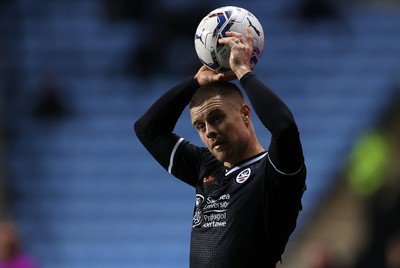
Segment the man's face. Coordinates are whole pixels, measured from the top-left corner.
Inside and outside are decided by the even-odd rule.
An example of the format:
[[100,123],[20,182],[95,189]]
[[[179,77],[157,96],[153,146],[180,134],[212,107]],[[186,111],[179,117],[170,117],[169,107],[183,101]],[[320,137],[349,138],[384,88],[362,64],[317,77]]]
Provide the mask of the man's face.
[[244,152],[249,142],[249,134],[248,123],[245,123],[244,116],[248,116],[247,112],[249,112],[247,105],[236,102],[232,99],[216,96],[206,101],[199,106],[190,109],[190,114],[193,126],[195,127],[199,134],[200,138],[217,160],[224,162],[229,165],[233,165],[242,160]]

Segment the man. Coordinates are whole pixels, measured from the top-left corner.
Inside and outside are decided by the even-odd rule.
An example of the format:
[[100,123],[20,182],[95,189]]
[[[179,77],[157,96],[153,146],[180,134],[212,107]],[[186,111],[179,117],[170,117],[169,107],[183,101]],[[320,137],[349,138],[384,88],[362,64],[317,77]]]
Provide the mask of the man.
[[[289,237],[295,227],[298,214],[301,209],[301,199],[305,186],[306,170],[298,130],[291,112],[279,98],[252,73],[250,62],[253,46],[253,37],[249,27],[245,36],[235,32],[228,32],[226,38],[220,39],[219,44],[231,46],[230,65],[235,77],[239,80],[262,123],[272,134],[268,152],[263,147],[258,140],[252,125],[250,108],[237,86],[227,81],[231,79],[228,74],[216,73],[202,66],[195,76],[181,83],[162,96],[135,124],[136,134],[146,148],[158,162],[172,174],[196,189],[196,202],[194,211],[190,253],[190,267],[225,267],[229,268],[242,267],[274,267],[281,257]],[[185,107],[190,102],[190,119],[207,149],[196,146],[173,133],[173,129]]]

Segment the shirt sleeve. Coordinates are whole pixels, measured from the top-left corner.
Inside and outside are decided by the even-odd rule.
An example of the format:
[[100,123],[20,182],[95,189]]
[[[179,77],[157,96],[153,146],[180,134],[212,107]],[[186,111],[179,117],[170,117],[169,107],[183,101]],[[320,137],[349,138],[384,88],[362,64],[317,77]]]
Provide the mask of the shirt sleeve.
[[284,102],[267,86],[257,78],[254,73],[250,72],[241,77],[240,82],[246,93],[257,115],[262,123],[271,133],[271,140],[268,151],[268,156],[271,164],[278,173],[285,175],[293,175],[298,173],[304,166],[304,158],[298,129],[293,116],[291,112]]
[[[196,160],[201,153],[200,149],[186,141],[181,137],[173,133],[176,123],[196,90],[198,89],[199,85],[192,77],[184,81],[168,91],[162,96],[135,122],[134,127],[137,136],[143,145],[158,162],[163,167],[170,173],[176,176],[180,179],[194,186],[196,178],[194,170],[198,167]],[[184,159],[184,162],[180,161],[181,169],[176,169],[177,153],[182,156],[177,160]]]

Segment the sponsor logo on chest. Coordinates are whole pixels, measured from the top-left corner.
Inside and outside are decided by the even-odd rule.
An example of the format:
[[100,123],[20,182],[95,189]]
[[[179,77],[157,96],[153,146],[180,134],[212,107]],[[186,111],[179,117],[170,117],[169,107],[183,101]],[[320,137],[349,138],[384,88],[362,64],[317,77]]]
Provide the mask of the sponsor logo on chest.
[[200,194],[196,194],[196,205],[194,214],[193,219],[193,227],[199,226],[203,228],[220,227],[226,227],[227,223],[227,211],[231,198],[230,194],[223,194],[217,198],[207,197],[206,198]]

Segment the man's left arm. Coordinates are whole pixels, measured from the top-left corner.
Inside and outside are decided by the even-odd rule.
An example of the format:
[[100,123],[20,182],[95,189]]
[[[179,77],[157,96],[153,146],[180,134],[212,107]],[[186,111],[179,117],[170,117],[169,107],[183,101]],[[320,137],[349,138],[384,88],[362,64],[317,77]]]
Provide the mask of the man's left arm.
[[284,102],[268,87],[255,76],[252,72],[248,72],[239,80],[244,89],[256,113],[265,127],[271,132],[272,136],[269,148],[269,156],[272,164],[277,171],[285,175],[293,175],[300,171],[304,165],[304,161],[303,152],[298,129],[294,118],[291,112]]

